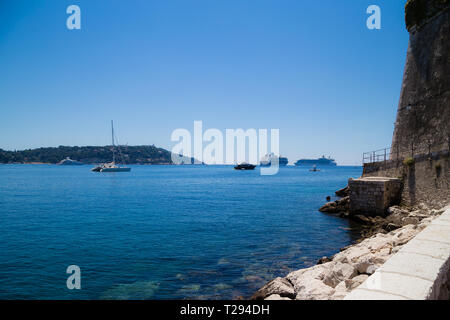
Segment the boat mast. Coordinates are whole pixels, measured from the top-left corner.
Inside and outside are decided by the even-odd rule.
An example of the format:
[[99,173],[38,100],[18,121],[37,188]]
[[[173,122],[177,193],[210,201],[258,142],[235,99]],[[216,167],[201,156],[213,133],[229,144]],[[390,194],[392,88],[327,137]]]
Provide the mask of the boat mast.
[[114,137],[114,133],[113,120],[111,120],[112,140],[113,156],[113,163],[115,163],[115,150]]

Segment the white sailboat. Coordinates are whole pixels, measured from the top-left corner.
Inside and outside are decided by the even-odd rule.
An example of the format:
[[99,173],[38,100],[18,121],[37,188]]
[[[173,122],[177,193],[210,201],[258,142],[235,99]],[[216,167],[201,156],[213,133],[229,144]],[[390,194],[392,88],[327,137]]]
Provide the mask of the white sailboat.
[[[131,167],[120,167],[120,166],[116,164],[116,149],[114,137],[114,131],[113,122],[111,119],[112,146],[113,158],[113,162],[103,164],[99,166],[92,168],[91,171],[102,172],[127,172],[131,171]],[[119,146],[117,146],[119,154],[122,159],[122,163],[123,162],[123,158],[120,152]]]

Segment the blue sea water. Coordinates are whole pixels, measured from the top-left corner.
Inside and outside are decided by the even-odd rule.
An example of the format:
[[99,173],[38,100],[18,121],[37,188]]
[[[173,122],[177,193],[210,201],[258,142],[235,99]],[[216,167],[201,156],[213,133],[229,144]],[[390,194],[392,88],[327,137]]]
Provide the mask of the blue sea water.
[[[276,176],[261,176],[258,171],[235,171],[229,166],[133,166],[130,173],[93,173],[88,166],[25,165],[0,165],[0,299],[229,299],[241,296],[247,298],[268,281],[277,276],[285,276],[289,271],[314,265],[319,257],[332,254],[354,241],[359,229],[346,220],[318,212],[326,197],[346,185],[348,178],[361,176],[361,167],[326,167],[320,172],[309,172],[307,168],[285,167]],[[66,268],[70,265],[78,265],[81,269],[81,290],[68,290]]]

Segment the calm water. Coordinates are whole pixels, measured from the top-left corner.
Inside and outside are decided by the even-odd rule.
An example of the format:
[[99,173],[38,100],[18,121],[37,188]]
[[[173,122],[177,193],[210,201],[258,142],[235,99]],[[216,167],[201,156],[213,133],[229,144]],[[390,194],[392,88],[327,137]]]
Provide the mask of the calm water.
[[[260,176],[258,171],[236,171],[226,166],[134,166],[130,173],[103,174],[90,172],[90,166],[69,167],[46,165],[0,165],[0,299],[159,299],[192,298],[206,299],[248,297],[257,289],[273,277],[286,275],[290,270],[311,266],[322,256],[332,254],[353,241],[357,231],[351,229],[347,220],[319,213],[317,209],[325,202],[325,197],[345,185],[349,177],[358,177],[361,173],[361,167],[337,167],[314,173],[302,168],[282,168],[276,176]],[[82,290],[68,290],[66,286],[66,267],[73,264],[80,266]]]

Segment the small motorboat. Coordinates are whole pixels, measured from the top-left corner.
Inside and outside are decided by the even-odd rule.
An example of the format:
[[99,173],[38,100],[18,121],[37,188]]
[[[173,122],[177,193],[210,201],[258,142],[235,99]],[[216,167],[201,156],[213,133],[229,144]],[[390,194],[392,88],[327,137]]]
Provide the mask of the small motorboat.
[[313,169],[312,167],[309,171],[313,172],[317,172],[321,170],[319,168],[318,170],[315,164],[313,167]]
[[254,165],[246,163],[241,163],[243,164],[240,164],[234,167],[235,170],[254,170],[256,166],[257,165]]

